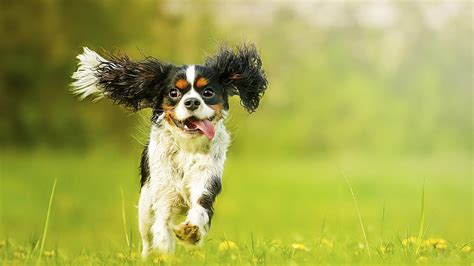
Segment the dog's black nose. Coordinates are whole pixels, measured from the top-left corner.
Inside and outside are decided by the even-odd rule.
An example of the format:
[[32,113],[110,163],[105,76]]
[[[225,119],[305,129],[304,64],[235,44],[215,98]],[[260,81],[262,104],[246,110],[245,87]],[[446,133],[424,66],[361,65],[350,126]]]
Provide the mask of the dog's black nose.
[[200,104],[200,100],[196,98],[189,98],[185,100],[184,104],[186,108],[192,111],[196,110],[199,106]]

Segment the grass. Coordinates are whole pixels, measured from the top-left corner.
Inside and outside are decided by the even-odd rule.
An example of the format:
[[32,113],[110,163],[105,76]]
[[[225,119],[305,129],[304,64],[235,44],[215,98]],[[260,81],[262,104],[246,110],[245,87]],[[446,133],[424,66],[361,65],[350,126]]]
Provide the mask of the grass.
[[364,236],[365,246],[366,247],[368,256],[370,261],[372,260],[372,258],[370,250],[367,236],[364,223],[363,222],[360,212],[355,195],[349,180],[342,170],[341,173],[343,176],[348,186],[352,196],[354,203],[355,208],[357,212],[358,218],[363,235]]
[[419,254],[422,243],[423,237],[424,239],[425,227],[425,193],[424,189],[425,183],[423,183],[423,186],[421,200],[421,213],[419,230],[417,240],[416,250],[415,254]]
[[40,259],[42,255],[43,254],[45,242],[47,235],[47,230],[48,228],[51,211],[51,209],[54,193],[56,187],[57,179],[55,179],[53,184],[49,201],[48,206],[45,222],[42,236],[41,241],[41,243],[39,251],[39,255]]
[[[450,155],[423,157],[392,157],[348,156],[317,158],[260,158],[240,157],[231,153],[224,173],[224,189],[217,202],[213,227],[203,249],[192,249],[179,245],[175,256],[152,256],[150,263],[177,264],[293,264],[336,263],[427,263],[466,264],[472,263],[470,252],[472,246],[471,161],[468,156]],[[126,153],[103,150],[95,152],[75,153],[41,151],[25,153],[11,150],[2,155],[2,166],[0,246],[0,263],[5,264],[33,264],[37,261],[54,264],[141,264],[136,205],[138,198],[138,150]],[[58,177],[58,190],[51,190],[52,176]],[[44,223],[44,206],[49,197],[50,202]],[[339,168],[351,179],[347,185]],[[42,252],[34,248],[42,241],[44,245]],[[364,231],[361,237],[361,225]]]
[[127,233],[126,213],[125,208],[125,203],[123,189],[121,186],[120,188],[122,203],[122,217],[124,232],[125,238],[127,245],[128,249],[129,248],[131,247],[129,237]]
[[[365,251],[365,247],[356,241],[342,241],[319,238],[297,242],[286,242],[278,240],[257,240],[249,237],[249,239],[235,242],[230,240],[212,238],[208,240],[205,246],[199,249],[192,249],[182,246],[178,246],[176,254],[172,256],[168,256],[156,254],[149,259],[148,263],[217,264],[277,264],[352,263],[410,263],[419,262],[442,263],[468,263],[472,262],[470,255],[471,250],[469,245],[449,242],[443,239],[433,238],[425,239],[419,254],[415,255],[415,243],[402,244],[393,239],[386,239],[385,244],[369,246],[376,255],[370,260]],[[85,249],[76,253],[66,253],[59,247],[46,250],[42,254],[41,261],[46,263],[82,265],[87,264],[116,264],[127,263],[145,264],[139,257],[140,251],[136,242],[130,250],[125,246],[121,248],[110,248],[101,250]],[[12,240],[1,242],[2,260],[3,264],[10,264],[34,262],[37,257],[29,245],[21,245]]]

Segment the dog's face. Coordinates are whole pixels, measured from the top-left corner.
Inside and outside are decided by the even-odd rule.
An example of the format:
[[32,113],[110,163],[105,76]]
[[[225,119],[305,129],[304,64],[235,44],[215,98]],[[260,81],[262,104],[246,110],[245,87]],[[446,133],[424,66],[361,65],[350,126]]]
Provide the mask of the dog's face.
[[211,140],[214,135],[214,127],[217,122],[223,118],[224,112],[228,110],[228,94],[224,87],[220,82],[217,73],[212,69],[208,67],[199,65],[187,65],[174,69],[170,75],[168,84],[164,90],[163,97],[160,108],[164,113],[166,122],[171,126],[178,129],[185,137],[195,137],[204,134]]
[[86,48],[83,54],[79,55],[80,64],[78,69],[72,76],[76,80],[73,84],[73,92],[84,98],[90,95],[104,96],[135,111],[145,108],[153,108],[154,118],[164,115],[165,120],[171,128],[187,138],[191,138],[204,135],[211,139],[214,135],[214,125],[222,119],[229,107],[228,100],[229,96],[239,95],[243,107],[249,112],[254,112],[257,108],[267,86],[267,82],[260,57],[254,45],[244,45],[233,49],[224,46],[213,56],[208,57],[203,65],[192,65],[176,66],[163,62],[151,57],[139,62],[132,61],[125,55],[115,56],[109,55],[107,59],[103,58],[96,53]]

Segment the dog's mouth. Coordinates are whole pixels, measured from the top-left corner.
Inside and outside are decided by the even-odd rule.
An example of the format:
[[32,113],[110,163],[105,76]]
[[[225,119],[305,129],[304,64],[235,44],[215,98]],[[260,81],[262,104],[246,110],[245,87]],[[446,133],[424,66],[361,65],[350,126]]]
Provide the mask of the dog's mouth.
[[215,130],[214,126],[212,122],[215,118],[215,116],[205,119],[199,119],[193,116],[181,121],[180,120],[172,119],[175,125],[180,129],[187,133],[187,134],[194,135],[204,134],[207,138],[211,140],[214,136],[215,134]]

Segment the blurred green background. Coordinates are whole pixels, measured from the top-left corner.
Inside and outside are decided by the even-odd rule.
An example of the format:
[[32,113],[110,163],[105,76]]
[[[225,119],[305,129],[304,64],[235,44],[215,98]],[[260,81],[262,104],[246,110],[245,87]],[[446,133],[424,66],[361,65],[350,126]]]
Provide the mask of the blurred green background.
[[123,188],[128,228],[137,244],[136,207],[139,190],[138,168],[140,151],[148,133],[149,110],[133,115],[106,100],[79,102],[69,91],[70,77],[77,63],[75,58],[84,45],[96,50],[123,51],[136,60],[148,55],[177,64],[199,63],[221,43],[238,44],[247,41],[255,42],[261,53],[270,85],[258,111],[250,116],[240,107],[238,98],[232,99],[228,127],[233,137],[224,176],[224,190],[218,201],[210,238],[249,238],[251,234],[261,238],[311,239],[323,231],[335,239],[361,238],[353,202],[342,172],[352,181],[371,240],[386,236],[414,234],[418,229],[421,193],[424,180],[430,233],[460,242],[472,239],[472,194],[473,6],[471,2],[428,1],[424,2],[305,2],[235,1],[226,3],[214,1],[77,1],[37,0],[33,1],[5,1],[1,7],[0,122],[1,169],[0,238],[12,238],[21,241],[38,239],[41,232],[53,179],[58,179],[47,245],[74,251],[89,248],[124,245],[120,188]]

